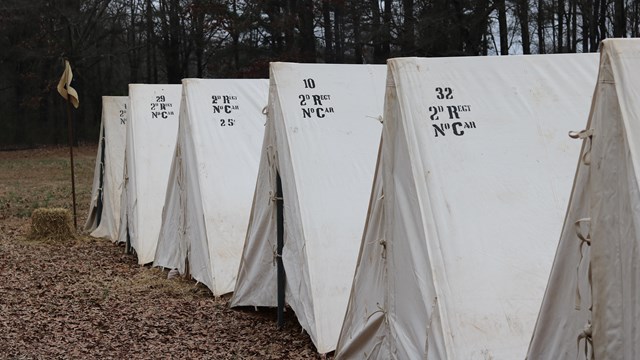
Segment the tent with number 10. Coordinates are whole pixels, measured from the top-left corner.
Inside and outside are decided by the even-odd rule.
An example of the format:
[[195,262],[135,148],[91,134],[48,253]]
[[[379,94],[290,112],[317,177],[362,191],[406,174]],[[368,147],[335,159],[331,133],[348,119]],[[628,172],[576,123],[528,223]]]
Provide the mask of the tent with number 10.
[[[250,221],[234,294],[231,306],[276,306],[276,263],[282,259],[286,280],[285,301],[291,306],[303,328],[307,331],[320,354],[334,350],[345,309],[363,227],[380,138],[385,69],[384,65],[344,65],[272,63],[270,69],[269,105],[260,165]],[[281,258],[277,253],[277,235],[278,219],[283,227],[284,245]],[[279,203],[284,217],[278,214]]]

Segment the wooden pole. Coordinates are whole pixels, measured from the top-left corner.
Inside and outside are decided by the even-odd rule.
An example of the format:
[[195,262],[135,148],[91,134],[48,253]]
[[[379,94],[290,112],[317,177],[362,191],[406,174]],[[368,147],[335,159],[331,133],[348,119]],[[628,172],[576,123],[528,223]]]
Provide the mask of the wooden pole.
[[71,171],[72,197],[73,207],[74,230],[78,231],[77,230],[77,223],[76,204],[75,181],[74,168],[73,145],[73,131],[71,111],[71,96],[67,93],[67,106],[68,128],[68,136],[69,148]]

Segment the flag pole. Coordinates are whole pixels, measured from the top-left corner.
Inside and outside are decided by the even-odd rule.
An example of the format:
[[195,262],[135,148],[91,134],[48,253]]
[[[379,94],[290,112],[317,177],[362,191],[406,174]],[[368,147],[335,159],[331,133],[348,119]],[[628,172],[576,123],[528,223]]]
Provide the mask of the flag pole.
[[70,65],[67,59],[64,59],[64,64],[65,68],[61,78],[57,86],[57,90],[60,94],[67,102],[68,133],[68,137],[70,160],[73,209],[74,230],[78,231],[77,223],[76,200],[73,150],[74,138],[71,109],[72,104],[76,109],[79,105],[78,93],[71,86],[73,75]]
[[64,71],[57,86],[57,90],[67,103],[68,138],[71,173],[72,196],[74,228],[77,232],[77,220],[76,203],[75,182],[73,148],[74,141],[71,109],[72,103],[72,97],[76,100],[73,104],[76,108],[79,106],[79,102],[77,92],[70,86],[73,78],[73,74],[68,60],[64,58]]
[[71,170],[72,199],[73,205],[73,212],[74,228],[77,232],[77,223],[76,204],[75,181],[74,168],[73,145],[73,131],[71,111],[71,97],[67,95],[67,107],[68,129],[68,136],[69,150]]

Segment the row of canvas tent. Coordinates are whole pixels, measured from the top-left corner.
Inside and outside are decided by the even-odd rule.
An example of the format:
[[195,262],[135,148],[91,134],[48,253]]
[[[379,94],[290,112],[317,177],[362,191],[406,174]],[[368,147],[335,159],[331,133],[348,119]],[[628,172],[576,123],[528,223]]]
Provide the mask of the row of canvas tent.
[[[386,66],[272,63],[269,84],[263,81],[185,79],[182,85],[130,85],[128,121],[103,119],[103,146],[99,147],[89,227],[93,234],[131,243],[140,262],[187,271],[218,295],[233,291],[231,306],[276,306],[276,260],[281,257],[286,275],[286,299],[321,354],[335,350],[338,358],[510,359],[528,357],[532,359],[577,358],[576,342],[584,337],[588,355],[599,358],[633,358],[637,353],[636,274],[637,150],[632,135],[637,133],[637,61],[640,45],[635,39],[603,41],[599,74],[597,54],[426,59],[418,58],[391,59]],[[277,252],[278,220],[283,220],[284,247],[280,256]],[[590,125],[576,136],[585,139],[583,147],[565,134],[583,128],[588,117]],[[277,203],[283,203],[283,219],[278,219]],[[123,192],[119,214],[118,190]],[[104,114],[111,107],[105,97]],[[583,307],[574,311],[576,298]],[[578,239],[592,247],[585,250]]]

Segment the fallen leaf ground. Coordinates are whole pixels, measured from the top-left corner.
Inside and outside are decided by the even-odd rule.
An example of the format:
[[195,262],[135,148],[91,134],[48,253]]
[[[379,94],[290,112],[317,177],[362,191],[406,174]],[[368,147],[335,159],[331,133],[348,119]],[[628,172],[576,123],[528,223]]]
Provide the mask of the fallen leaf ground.
[[[105,240],[82,236],[78,239],[53,244],[27,240],[31,212],[38,207],[71,207],[68,147],[50,147],[42,149],[0,152],[0,358],[33,359],[65,358],[136,359],[176,358],[247,359],[300,359],[319,358],[307,334],[303,333],[292,311],[288,311],[284,329],[276,330],[274,309],[228,309],[226,298],[214,299],[207,288],[183,278],[167,279],[167,272],[137,265],[134,257],[125,254],[123,248]],[[87,217],[96,151],[96,146],[75,147],[78,223],[81,227]]]

